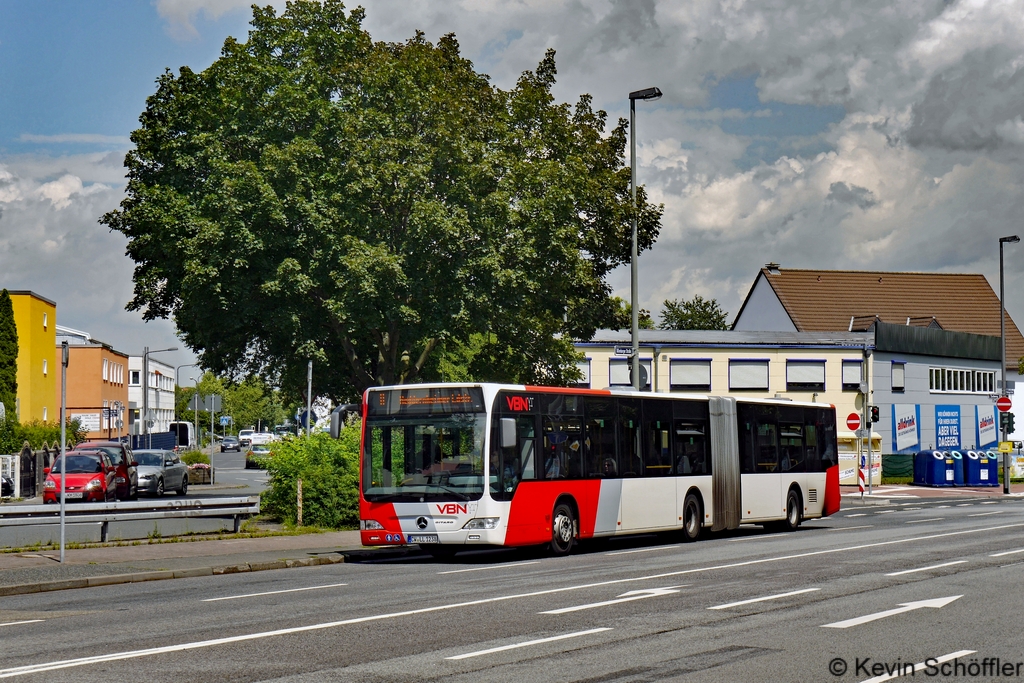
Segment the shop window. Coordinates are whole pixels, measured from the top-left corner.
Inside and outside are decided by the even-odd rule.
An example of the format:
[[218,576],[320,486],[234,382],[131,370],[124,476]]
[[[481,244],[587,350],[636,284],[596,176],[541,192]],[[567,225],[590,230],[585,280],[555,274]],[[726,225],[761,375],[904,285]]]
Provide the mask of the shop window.
[[788,360],[787,365],[787,391],[825,391],[825,361]]
[[905,363],[899,362],[893,362],[891,365],[891,387],[893,392],[901,392],[905,391]]
[[768,360],[729,360],[729,373],[730,389],[737,390],[756,390],[767,391],[769,387],[768,370],[769,364]]
[[670,363],[670,391],[711,391],[711,359],[672,359]]

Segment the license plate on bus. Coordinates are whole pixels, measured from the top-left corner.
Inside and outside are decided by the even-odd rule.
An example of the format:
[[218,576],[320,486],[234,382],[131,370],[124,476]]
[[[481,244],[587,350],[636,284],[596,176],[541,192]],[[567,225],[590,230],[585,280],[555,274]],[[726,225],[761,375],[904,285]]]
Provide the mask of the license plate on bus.
[[407,543],[439,543],[439,538],[437,534],[407,534]]
[[65,492],[64,494],[66,499],[79,499],[83,498],[84,493],[80,492]]

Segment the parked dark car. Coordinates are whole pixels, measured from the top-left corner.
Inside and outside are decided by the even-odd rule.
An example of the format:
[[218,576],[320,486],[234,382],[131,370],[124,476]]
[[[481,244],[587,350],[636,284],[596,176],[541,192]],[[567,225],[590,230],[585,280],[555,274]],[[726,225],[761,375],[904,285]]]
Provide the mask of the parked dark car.
[[220,447],[220,452],[225,452],[229,450],[237,452],[241,452],[241,443],[237,437],[231,435],[223,437]]
[[6,475],[2,475],[0,478],[0,497],[9,497],[14,495],[14,483],[12,479]]
[[76,446],[72,452],[101,451],[107,454],[112,464],[117,470],[115,481],[117,489],[116,497],[120,500],[135,500],[138,496],[138,479],[137,466],[131,450],[127,445],[117,442],[100,441],[102,442],[85,442]]
[[[116,470],[106,453],[99,451],[72,451],[65,454],[67,469],[64,494],[67,501],[102,502],[114,500],[116,489]],[[60,501],[61,478],[62,474],[61,459],[57,458],[52,468],[46,468],[47,477],[44,483],[43,504],[54,504]]]
[[138,468],[138,486],[140,492],[160,497],[168,490],[176,491],[178,495],[187,495],[188,481],[188,468],[180,459],[178,455],[171,451],[154,450],[139,450],[134,452]]

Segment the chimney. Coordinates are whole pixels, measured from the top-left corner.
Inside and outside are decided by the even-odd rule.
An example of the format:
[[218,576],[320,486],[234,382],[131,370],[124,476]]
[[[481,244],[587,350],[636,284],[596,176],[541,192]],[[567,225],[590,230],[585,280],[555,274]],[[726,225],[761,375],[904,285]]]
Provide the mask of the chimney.
[[770,262],[765,265],[765,267],[769,274],[776,275],[780,274],[780,266],[778,263]]

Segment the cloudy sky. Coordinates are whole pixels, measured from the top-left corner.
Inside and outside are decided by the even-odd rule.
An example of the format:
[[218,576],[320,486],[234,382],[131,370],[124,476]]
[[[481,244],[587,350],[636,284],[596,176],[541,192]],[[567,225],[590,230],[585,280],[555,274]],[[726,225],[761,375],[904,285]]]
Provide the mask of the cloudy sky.
[[[614,118],[628,115],[627,92],[656,84],[666,93],[662,101],[638,104],[638,178],[665,207],[662,235],[653,252],[641,257],[641,303],[657,314],[665,298],[714,297],[734,315],[760,266],[771,259],[784,267],[980,272],[998,289],[998,237],[1024,231],[1024,0],[835,0],[746,2],[742,0],[518,0],[366,0],[366,27],[376,40],[403,40],[421,28],[430,40],[454,31],[465,54],[500,87],[510,87],[523,70],[533,68],[550,46],[558,51],[558,98],[573,102],[585,91]],[[122,159],[145,102],[163,68],[208,67],[228,34],[244,39],[250,12],[246,0],[114,0],[71,2],[0,0],[0,286],[33,290],[58,301],[58,323],[87,331],[125,351],[180,345],[171,322],[142,323],[140,315],[123,310],[132,293],[132,263],[124,254],[125,240],[96,221],[124,195]],[[1018,324],[1024,323],[1024,246],[1009,245],[1006,252],[1007,306]],[[618,294],[628,296],[628,271],[619,271],[611,279]],[[193,356],[185,350],[162,355],[169,363],[189,363]]]

